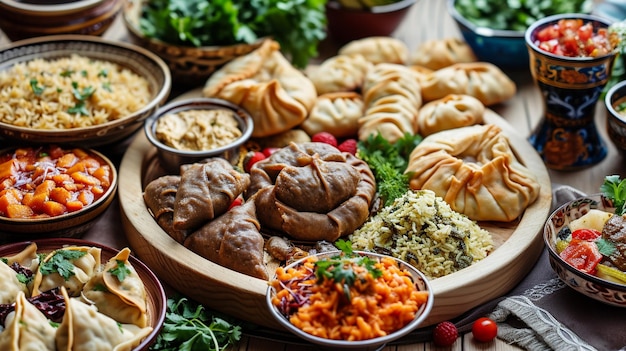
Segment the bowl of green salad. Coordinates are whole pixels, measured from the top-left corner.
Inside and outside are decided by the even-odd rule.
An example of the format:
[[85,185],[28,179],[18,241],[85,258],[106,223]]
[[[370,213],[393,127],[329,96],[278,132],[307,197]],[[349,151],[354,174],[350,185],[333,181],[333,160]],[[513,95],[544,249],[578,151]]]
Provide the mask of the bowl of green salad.
[[529,66],[529,58],[524,38],[525,30],[538,19],[560,13],[590,13],[593,5],[593,0],[558,0],[536,1],[521,1],[514,7],[508,1],[494,0],[477,1],[473,0],[447,0],[448,12],[456,23],[464,39],[472,49],[479,60],[492,63],[503,69],[512,70],[527,70]]
[[130,41],[155,53],[168,64],[176,86],[189,87],[202,86],[211,74],[228,62],[238,57],[248,54],[260,46],[266,38],[272,38],[281,44],[281,50],[297,68],[304,68],[310,59],[317,56],[317,44],[326,37],[326,20],[323,3],[314,1],[302,2],[298,0],[268,0],[261,3],[247,0],[219,1],[189,0],[184,1],[168,0],[153,1],[143,0],[127,0],[124,6],[122,16]]

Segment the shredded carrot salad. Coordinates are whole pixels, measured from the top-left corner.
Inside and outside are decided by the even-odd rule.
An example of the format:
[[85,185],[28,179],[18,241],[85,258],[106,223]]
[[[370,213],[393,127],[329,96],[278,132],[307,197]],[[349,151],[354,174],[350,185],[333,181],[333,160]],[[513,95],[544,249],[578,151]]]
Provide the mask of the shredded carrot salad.
[[[384,336],[400,329],[413,320],[421,305],[426,303],[429,292],[419,290],[413,281],[410,272],[401,269],[393,258],[385,257],[379,259],[368,257],[369,262],[364,264],[358,259],[342,259],[340,265],[331,265],[316,256],[310,256],[305,259],[303,264],[287,269],[279,267],[276,272],[276,279],[270,282],[276,292],[271,301],[293,325],[307,333],[323,338],[339,340],[364,340]],[[320,273],[320,267],[324,267],[324,272]],[[347,279],[336,279],[343,276]],[[350,271],[354,279],[350,278]]]

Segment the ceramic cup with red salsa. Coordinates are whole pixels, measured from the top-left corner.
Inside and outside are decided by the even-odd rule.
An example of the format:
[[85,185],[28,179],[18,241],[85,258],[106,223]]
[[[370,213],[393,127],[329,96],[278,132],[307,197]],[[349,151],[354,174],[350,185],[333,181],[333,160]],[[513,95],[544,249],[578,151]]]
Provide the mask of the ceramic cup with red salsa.
[[556,23],[547,26],[537,32],[535,44],[542,50],[559,56],[576,57],[597,57],[606,55],[612,52],[616,44],[617,39],[608,34],[608,28],[594,28],[591,22],[586,22],[581,19],[566,18],[560,20]]
[[43,218],[59,216],[64,214],[78,211],[90,205],[105,195],[112,183],[114,170],[97,154],[88,150],[77,148],[64,148],[52,145],[43,147],[24,147],[6,151],[0,152],[0,216],[11,218]]

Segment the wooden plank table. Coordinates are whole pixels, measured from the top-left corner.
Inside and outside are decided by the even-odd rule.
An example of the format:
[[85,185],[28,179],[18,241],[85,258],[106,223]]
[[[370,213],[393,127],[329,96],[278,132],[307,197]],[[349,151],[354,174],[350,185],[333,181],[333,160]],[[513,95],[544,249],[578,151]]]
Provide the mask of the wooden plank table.
[[[422,42],[429,39],[452,37],[461,37],[458,29],[446,10],[446,0],[420,0],[414,5],[394,36],[406,42],[412,51]],[[506,72],[517,83],[518,91],[514,98],[491,108],[502,117],[524,136],[528,136],[535,125],[539,122],[543,108],[539,91],[533,84],[529,71],[524,70],[519,72]],[[597,193],[605,175],[612,174],[626,175],[623,156],[619,154],[609,140],[605,130],[606,114],[602,103],[598,103],[596,116],[600,131],[609,146],[608,156],[599,164],[583,170],[566,172],[549,170],[552,183],[567,184],[588,193]],[[88,233],[85,238],[96,240],[112,246],[119,247],[127,245],[119,219],[119,205],[115,202],[100,220],[97,226],[98,234]],[[234,349],[241,351],[258,351],[297,350],[302,351],[313,350],[317,348],[246,336]],[[500,340],[488,343],[475,343],[471,335],[460,336],[450,350],[521,350]],[[431,343],[420,343],[416,344],[387,346],[384,351],[433,350],[440,350]],[[119,16],[113,25],[103,36],[108,39],[125,40],[126,30]],[[0,32],[0,47],[10,42],[5,35]],[[319,51],[325,50],[323,45]]]

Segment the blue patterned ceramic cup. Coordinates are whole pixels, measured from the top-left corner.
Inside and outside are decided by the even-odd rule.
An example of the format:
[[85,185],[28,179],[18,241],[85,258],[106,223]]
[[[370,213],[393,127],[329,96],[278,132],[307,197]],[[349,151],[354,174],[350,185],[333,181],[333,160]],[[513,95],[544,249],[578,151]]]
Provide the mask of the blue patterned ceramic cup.
[[541,120],[529,138],[530,142],[540,154],[544,162],[549,168],[561,170],[574,170],[594,165],[604,159],[607,153],[607,146],[598,132],[595,121],[596,104],[611,74],[612,65],[616,55],[616,51],[604,56],[592,57],[567,57],[550,53],[538,48],[537,35],[542,29],[554,24],[563,19],[582,19],[584,23],[591,23],[595,32],[599,28],[608,28],[610,21],[600,17],[582,14],[561,14],[544,18],[531,25],[525,33],[525,39],[529,54],[530,68],[533,77],[542,94],[544,103],[544,113]]

